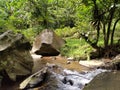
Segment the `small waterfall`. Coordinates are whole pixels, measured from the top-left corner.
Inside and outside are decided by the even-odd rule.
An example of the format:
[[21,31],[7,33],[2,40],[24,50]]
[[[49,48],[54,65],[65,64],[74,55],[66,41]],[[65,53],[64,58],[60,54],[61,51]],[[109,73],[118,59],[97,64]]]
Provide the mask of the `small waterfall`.
[[56,90],[82,90],[86,84],[87,84],[97,75],[103,72],[106,72],[108,70],[98,69],[91,71],[87,71],[82,73],[76,72],[78,71],[73,71],[65,69],[64,71],[65,75],[57,74],[55,75],[57,78],[59,82],[58,85],[59,88]]

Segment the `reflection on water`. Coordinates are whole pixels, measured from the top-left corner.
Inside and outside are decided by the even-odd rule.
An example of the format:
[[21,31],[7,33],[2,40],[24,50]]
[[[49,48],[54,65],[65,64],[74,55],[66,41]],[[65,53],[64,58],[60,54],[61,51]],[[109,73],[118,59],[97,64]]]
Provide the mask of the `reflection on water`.
[[112,72],[108,72],[102,73],[94,78],[84,89],[85,90],[120,90],[120,71],[116,71]]

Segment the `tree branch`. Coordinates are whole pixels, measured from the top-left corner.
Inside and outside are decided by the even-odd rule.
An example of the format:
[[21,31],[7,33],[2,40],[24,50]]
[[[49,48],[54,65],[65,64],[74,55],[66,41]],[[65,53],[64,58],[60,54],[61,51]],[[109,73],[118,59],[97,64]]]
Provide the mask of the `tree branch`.
[[85,33],[82,33],[80,34],[85,41],[91,46],[96,49],[99,49],[99,47],[98,47],[96,42],[92,42]]

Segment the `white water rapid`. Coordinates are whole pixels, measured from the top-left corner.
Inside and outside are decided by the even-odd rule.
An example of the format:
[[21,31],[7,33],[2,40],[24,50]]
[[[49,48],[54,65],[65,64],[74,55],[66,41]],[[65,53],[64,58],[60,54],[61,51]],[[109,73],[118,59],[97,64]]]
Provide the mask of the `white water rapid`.
[[82,90],[86,84],[87,84],[97,75],[103,72],[106,72],[108,70],[98,69],[91,71],[82,73],[78,73],[77,71],[66,70],[66,68],[64,71],[65,75],[57,74],[55,74],[55,76],[58,80],[59,81],[58,85],[58,89],[56,90]]

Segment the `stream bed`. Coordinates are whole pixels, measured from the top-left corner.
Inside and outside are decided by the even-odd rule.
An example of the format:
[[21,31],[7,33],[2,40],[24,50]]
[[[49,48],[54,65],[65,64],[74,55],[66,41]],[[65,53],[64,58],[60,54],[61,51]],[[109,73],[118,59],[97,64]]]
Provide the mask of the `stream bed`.
[[[23,90],[120,90],[120,83],[119,85],[120,79],[120,72],[118,71],[111,71],[100,69],[95,69],[95,70],[79,72],[66,69],[62,70],[62,72],[61,73],[57,73],[51,69],[50,70],[51,73],[47,76],[47,80],[41,85],[40,83],[38,87],[31,88],[27,88]],[[17,83],[13,85],[14,84],[10,85],[12,84],[8,85],[5,85],[5,87],[0,88],[0,90],[22,90],[17,88],[19,87],[19,86],[21,82],[19,83]]]
[[[98,69],[96,69],[89,71],[78,72],[73,70],[64,69],[54,64],[48,64],[46,67],[41,70],[30,76],[26,79],[20,84],[20,89],[31,90],[83,90],[84,86],[90,83],[91,79],[92,81],[94,77],[99,74],[104,72],[108,72],[108,70]],[[38,85],[37,87],[35,86]]]
[[[35,72],[41,70],[41,69],[46,67],[47,64],[48,71],[46,71],[47,72],[49,71],[50,72],[46,77],[45,75],[46,79],[41,85],[40,82],[36,88],[36,86],[34,87],[26,88],[23,90],[120,90],[120,84],[119,86],[120,78],[120,72],[118,71],[113,72],[113,71],[101,69],[89,69],[85,67],[84,67],[76,62],[71,62],[71,64],[66,64],[66,60],[63,59],[59,57],[56,58],[58,59],[52,59],[48,57],[46,57],[41,59],[37,58],[37,60],[35,57],[35,65],[34,70]],[[21,81],[19,81],[19,82],[11,84],[6,85],[6,82],[1,88],[0,86],[0,90],[21,90],[20,87]],[[39,81],[38,79],[34,79],[37,81]]]

